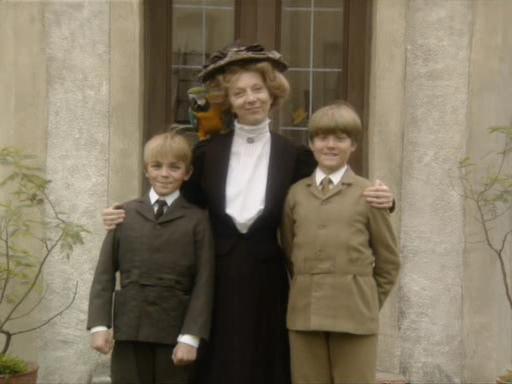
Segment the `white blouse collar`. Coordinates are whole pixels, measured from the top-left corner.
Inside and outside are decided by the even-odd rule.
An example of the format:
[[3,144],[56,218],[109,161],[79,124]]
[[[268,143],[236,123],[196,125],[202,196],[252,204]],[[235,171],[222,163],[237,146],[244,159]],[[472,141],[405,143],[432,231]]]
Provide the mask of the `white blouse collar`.
[[269,133],[270,119],[267,118],[261,123],[257,125],[245,125],[238,122],[236,119],[234,123],[235,136],[250,143],[261,140],[262,138],[266,137]]

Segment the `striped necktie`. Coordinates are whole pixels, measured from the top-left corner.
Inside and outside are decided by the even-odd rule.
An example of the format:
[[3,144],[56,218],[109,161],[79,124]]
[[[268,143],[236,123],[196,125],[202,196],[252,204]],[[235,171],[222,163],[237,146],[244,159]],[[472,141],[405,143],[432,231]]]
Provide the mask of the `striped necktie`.
[[331,189],[333,185],[333,181],[332,180],[328,175],[321,180],[320,187],[320,189],[323,195],[326,195]]

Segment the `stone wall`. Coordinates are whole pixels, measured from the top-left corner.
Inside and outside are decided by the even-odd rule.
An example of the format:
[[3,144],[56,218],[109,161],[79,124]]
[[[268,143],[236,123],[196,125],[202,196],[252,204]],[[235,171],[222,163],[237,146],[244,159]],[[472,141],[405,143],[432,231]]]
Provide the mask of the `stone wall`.
[[[472,213],[457,190],[457,161],[467,155],[477,159],[501,144],[491,140],[487,133],[488,126],[511,123],[512,28],[508,22],[512,16],[512,5],[508,0],[476,1],[375,0],[373,13],[372,69],[370,87],[370,173],[375,177],[381,177],[396,190],[398,206],[394,219],[400,235],[403,266],[397,301],[388,303],[381,314],[382,332],[379,361],[380,369],[402,373],[413,383],[493,382],[495,376],[511,365],[512,331],[511,313],[504,301],[504,293],[496,261],[477,241],[481,238]],[[510,226],[512,219],[510,215],[503,218],[502,224]]]
[[[468,113],[467,155],[484,166],[491,159],[487,154],[502,148],[503,143],[500,138],[488,135],[488,127],[512,124],[512,29],[510,21],[512,17],[512,2],[506,0],[476,1],[473,7],[473,27],[469,79],[470,79]],[[464,376],[467,382],[482,382],[502,373],[505,367],[512,368],[512,312],[506,303],[501,275],[496,259],[482,242],[483,236],[480,228],[475,220],[476,215],[472,206],[466,204],[464,276],[464,329],[465,363]],[[496,223],[493,235],[503,236],[506,229],[512,228],[512,212]],[[512,246],[509,241],[508,254],[508,266],[509,284],[512,284],[512,267],[510,263],[512,259]],[[512,173],[512,163],[507,164],[508,174]]]
[[41,319],[56,312],[70,300],[75,281],[79,282],[78,296],[72,307],[43,330],[15,341],[12,352],[40,362],[40,383],[86,383],[98,362],[106,360],[89,349],[89,338],[85,325],[89,286],[104,232],[100,219],[100,210],[115,201],[122,201],[139,195],[142,176],[141,156],[142,116],[142,0],[111,1],[0,1],[0,79],[1,145],[15,145],[39,155],[52,182],[50,190],[60,209],[69,213],[69,218],[86,226],[92,232],[86,236],[85,243],[74,252],[69,263],[60,254],[46,267],[44,277],[49,289],[39,314]]

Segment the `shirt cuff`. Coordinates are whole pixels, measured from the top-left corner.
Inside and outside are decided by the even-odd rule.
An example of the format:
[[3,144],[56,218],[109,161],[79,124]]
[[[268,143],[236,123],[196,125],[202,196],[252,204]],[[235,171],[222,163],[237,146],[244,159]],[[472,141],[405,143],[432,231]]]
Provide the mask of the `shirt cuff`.
[[181,343],[187,344],[196,348],[198,348],[199,347],[200,339],[199,337],[191,335],[184,334],[180,334],[177,339],[178,342]]
[[90,332],[91,334],[102,331],[107,331],[109,328],[106,326],[95,326],[90,329]]

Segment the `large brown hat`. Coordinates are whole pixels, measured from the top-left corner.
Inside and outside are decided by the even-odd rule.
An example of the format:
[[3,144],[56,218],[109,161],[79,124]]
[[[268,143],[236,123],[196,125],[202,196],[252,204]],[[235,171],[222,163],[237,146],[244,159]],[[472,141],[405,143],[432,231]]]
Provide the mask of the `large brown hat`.
[[214,53],[203,67],[202,71],[198,75],[199,80],[204,83],[211,79],[216,75],[225,71],[229,66],[239,64],[263,62],[266,61],[273,65],[273,67],[282,72],[286,71],[289,65],[282,59],[282,55],[278,52],[274,50],[266,51],[263,46],[256,44],[245,46],[243,46],[236,43],[235,44],[224,48]]

